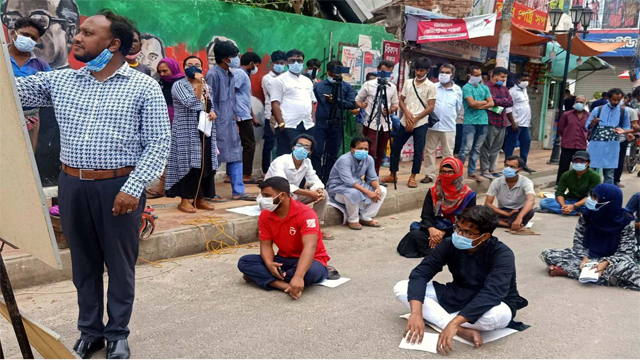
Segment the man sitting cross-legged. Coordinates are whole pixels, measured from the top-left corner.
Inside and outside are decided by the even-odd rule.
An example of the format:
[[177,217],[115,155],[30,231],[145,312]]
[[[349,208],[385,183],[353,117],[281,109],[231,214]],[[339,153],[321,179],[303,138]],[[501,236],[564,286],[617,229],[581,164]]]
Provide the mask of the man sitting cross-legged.
[[[452,351],[452,338],[458,335],[472,342],[477,347],[482,345],[481,331],[488,331],[508,327],[523,331],[527,326],[512,321],[517,311],[528,305],[528,301],[519,295],[516,284],[516,271],[514,254],[510,248],[492,235],[498,224],[498,218],[489,206],[476,206],[467,209],[460,214],[452,237],[443,239],[411,273],[408,280],[398,282],[393,289],[397,299],[412,310],[404,335],[410,343],[421,342],[424,334],[425,320],[443,329],[438,339],[437,352],[447,354]],[[432,280],[435,275],[441,271],[446,264],[453,277],[453,281],[444,285]]]
[[[245,255],[238,261],[238,269],[244,274],[243,278],[249,282],[253,282],[267,290],[276,289],[286,292],[294,299],[299,299],[302,295],[304,287],[324,281],[328,277],[327,263],[330,259],[325,249],[317,216],[313,209],[291,198],[290,191],[290,184],[285,178],[276,176],[267,179],[259,185],[261,192],[257,199],[258,203],[263,210],[259,218],[260,255]],[[278,254],[274,256],[273,243],[278,247]]]

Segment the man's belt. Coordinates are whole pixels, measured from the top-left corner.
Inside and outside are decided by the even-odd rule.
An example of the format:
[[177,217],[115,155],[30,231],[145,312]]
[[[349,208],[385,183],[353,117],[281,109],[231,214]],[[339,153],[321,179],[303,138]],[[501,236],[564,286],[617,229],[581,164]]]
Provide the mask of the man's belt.
[[82,180],[103,180],[110,179],[127,176],[134,171],[135,167],[125,167],[117,169],[108,170],[81,169],[70,167],[62,163],[62,170],[67,174],[74,177],[78,178]]

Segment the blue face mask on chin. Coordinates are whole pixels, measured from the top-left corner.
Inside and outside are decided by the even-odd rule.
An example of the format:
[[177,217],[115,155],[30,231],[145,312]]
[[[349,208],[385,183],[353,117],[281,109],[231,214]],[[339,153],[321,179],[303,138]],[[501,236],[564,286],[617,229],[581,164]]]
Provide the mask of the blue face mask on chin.
[[110,61],[113,56],[113,52],[110,52],[108,48],[105,48],[97,57],[90,61],[85,63],[88,70],[98,72],[104,69]]
[[303,160],[307,158],[309,154],[307,150],[302,147],[295,147],[292,153],[295,158],[299,161]]
[[474,246],[472,242],[480,238],[481,236],[475,239],[471,239],[458,234],[455,230],[452,235],[452,242],[454,246],[458,249],[462,250],[466,250],[471,249],[476,247],[481,244],[480,243]]
[[355,158],[360,161],[366,159],[368,155],[368,151],[366,150],[355,150],[354,155]]

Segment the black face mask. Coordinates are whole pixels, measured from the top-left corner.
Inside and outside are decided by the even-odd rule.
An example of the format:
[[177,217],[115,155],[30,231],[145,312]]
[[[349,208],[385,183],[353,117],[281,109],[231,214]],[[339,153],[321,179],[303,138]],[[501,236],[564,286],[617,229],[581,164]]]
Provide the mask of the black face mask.
[[193,66],[186,69],[185,70],[185,75],[190,78],[193,79],[195,79],[195,74],[198,73],[202,73],[202,70],[196,67],[197,66]]

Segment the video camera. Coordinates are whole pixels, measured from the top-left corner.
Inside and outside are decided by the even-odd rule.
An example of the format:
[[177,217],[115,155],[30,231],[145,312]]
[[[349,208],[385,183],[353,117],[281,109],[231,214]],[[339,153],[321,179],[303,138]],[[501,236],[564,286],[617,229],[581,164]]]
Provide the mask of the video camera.
[[388,80],[391,76],[391,72],[387,71],[378,71],[374,73],[377,77],[378,84],[383,85],[384,85],[388,84]]
[[350,73],[350,69],[349,67],[339,66],[334,66],[333,71],[336,74],[348,74]]

